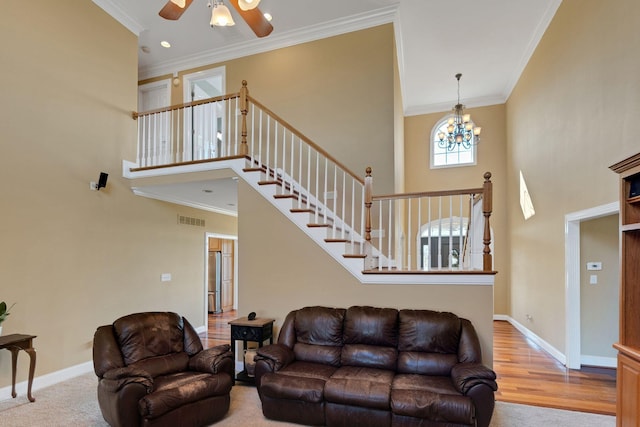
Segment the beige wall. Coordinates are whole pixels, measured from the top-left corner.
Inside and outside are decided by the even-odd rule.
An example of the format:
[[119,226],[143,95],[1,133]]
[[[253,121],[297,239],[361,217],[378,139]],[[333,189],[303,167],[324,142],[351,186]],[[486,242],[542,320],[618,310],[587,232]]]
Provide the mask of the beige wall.
[[[227,92],[239,92],[243,80],[247,80],[250,95],[281,117],[349,168],[357,176],[364,177],[366,167],[371,165],[377,174],[380,190],[387,193],[393,191],[394,169],[394,88],[393,84],[394,44],[392,24],[377,27],[215,64],[200,68],[179,71],[179,76],[208,68],[225,66]],[[172,104],[181,103],[183,87],[173,87]]]
[[404,122],[405,146],[404,162],[405,166],[405,192],[428,191],[482,187],[484,173],[488,171],[492,173],[493,191],[493,213],[491,217],[491,224],[494,231],[494,267],[498,272],[495,278],[494,312],[498,314],[509,314],[509,250],[507,241],[506,188],[506,157],[505,108],[504,104],[486,107],[464,110],[470,113],[474,122],[483,129],[481,142],[477,146],[477,165],[449,168],[430,169],[430,159],[429,142],[433,128],[448,112],[411,116],[406,117]]
[[[0,147],[0,192],[3,208],[0,229],[0,300],[17,303],[3,326],[3,334],[20,333],[36,334],[37,357],[36,376],[90,361],[93,334],[97,326],[111,322],[121,315],[144,310],[172,310],[182,313],[197,326],[204,323],[204,263],[205,231],[236,235],[237,225],[235,218],[211,214],[134,196],[122,174],[122,159],[135,159],[136,123],[129,117],[137,103],[137,38],[91,2],[34,0],[26,2],[5,2],[0,19],[1,52],[0,83],[0,120],[3,138]],[[0,352],[0,388],[10,384],[10,352]],[[207,228],[177,226],[177,214],[206,218]],[[110,174],[106,190],[89,191],[89,181],[96,181],[101,170]],[[18,382],[26,379],[28,358],[23,353],[18,360]],[[160,283],[161,273],[172,273],[172,282]]]
[[315,305],[346,307],[353,305],[369,305],[381,307],[428,309],[453,312],[472,321],[480,337],[485,363],[491,366],[493,358],[492,323],[492,306],[493,290],[491,286],[435,285],[363,285],[321,248],[247,184],[239,182],[239,219],[238,223],[239,249],[239,315],[243,316],[254,310],[259,317],[271,317],[276,319],[276,333],[287,313],[294,309]]
[[[615,214],[592,220],[580,222],[580,271],[581,355],[616,358],[617,352],[612,345],[618,341],[619,333],[619,232],[619,215]],[[602,262],[602,270],[587,270],[587,262]],[[590,284],[590,275],[597,275],[597,284]]]
[[[634,46],[640,45],[640,32],[636,26],[640,14],[640,3],[635,0],[604,2],[597,0],[564,0],[521,77],[507,103],[507,192],[508,196],[511,299],[511,315],[560,351],[565,351],[564,322],[565,318],[564,215],[612,202],[618,199],[617,177],[607,166],[638,152],[640,146],[637,140],[637,118],[640,113],[640,58]],[[521,169],[524,174],[537,213],[526,222],[520,212],[518,198],[518,174]],[[532,316],[532,322],[526,322],[526,314]]]

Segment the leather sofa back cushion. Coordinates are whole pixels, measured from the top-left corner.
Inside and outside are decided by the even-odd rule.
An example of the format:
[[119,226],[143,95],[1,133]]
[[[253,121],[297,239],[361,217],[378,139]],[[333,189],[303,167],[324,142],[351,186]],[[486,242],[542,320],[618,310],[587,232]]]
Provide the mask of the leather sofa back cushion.
[[349,366],[364,367],[382,369],[395,371],[397,363],[397,348],[359,344],[345,344],[342,350],[341,363],[345,366]]
[[186,352],[181,352],[162,356],[158,356],[144,359],[130,365],[130,366],[144,370],[154,378],[161,375],[166,375],[177,372],[185,371],[188,369],[189,357]]
[[296,360],[301,361],[319,363],[339,367],[341,358],[341,347],[334,346],[312,345],[299,342],[295,344],[293,349]]
[[461,332],[461,323],[459,318],[455,314],[443,312],[438,312],[427,310],[400,310],[399,315],[399,339],[398,348],[399,352],[408,351],[431,353],[452,354],[457,355]]
[[183,328],[182,317],[175,313],[158,312],[156,313],[137,313],[122,317],[113,323],[115,335],[121,349],[124,361],[127,366],[138,361],[152,357],[166,355],[172,353],[178,353],[183,351]]
[[345,309],[341,309],[322,307],[306,307],[297,311],[295,318],[295,324],[296,338],[298,343],[314,345],[339,346],[343,346],[343,336],[342,332]]
[[398,337],[398,310],[389,308],[377,308],[365,306],[353,306],[346,310],[344,325],[344,344],[365,344],[378,346],[397,347]]
[[400,352],[398,359],[397,372],[403,374],[417,374],[437,376],[450,376],[452,367],[458,363],[458,357],[454,354],[442,354],[415,352]]

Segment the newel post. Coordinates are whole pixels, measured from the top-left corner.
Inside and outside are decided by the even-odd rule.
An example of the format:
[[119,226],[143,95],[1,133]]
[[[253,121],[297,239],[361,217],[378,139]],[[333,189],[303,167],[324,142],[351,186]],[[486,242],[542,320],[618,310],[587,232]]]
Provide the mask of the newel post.
[[493,270],[492,256],[490,247],[491,241],[491,235],[490,218],[492,211],[492,183],[490,179],[492,175],[489,171],[484,174],[483,195],[483,203],[482,207],[485,220],[484,224],[483,245],[484,243],[483,254],[483,271],[489,271]]
[[247,81],[243,79],[242,83],[242,87],[240,90],[240,111],[242,116],[241,127],[241,138],[240,155],[246,156],[248,155],[247,136],[247,124],[246,120],[248,112],[248,94]]
[[372,183],[373,179],[371,175],[372,169],[371,167],[366,167],[366,175],[364,181],[364,194],[365,216],[365,240],[370,243],[371,237],[371,217],[372,195]]

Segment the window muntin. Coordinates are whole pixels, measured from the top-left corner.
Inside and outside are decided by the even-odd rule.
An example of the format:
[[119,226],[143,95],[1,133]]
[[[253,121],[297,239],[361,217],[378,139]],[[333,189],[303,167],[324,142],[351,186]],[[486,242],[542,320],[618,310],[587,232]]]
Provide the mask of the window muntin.
[[445,144],[443,148],[437,134],[440,132],[447,132],[448,119],[453,115],[447,115],[436,124],[432,130],[431,134],[430,155],[430,168],[439,168],[476,165],[476,150],[475,135],[469,148],[465,148],[462,144],[458,144],[450,151]]

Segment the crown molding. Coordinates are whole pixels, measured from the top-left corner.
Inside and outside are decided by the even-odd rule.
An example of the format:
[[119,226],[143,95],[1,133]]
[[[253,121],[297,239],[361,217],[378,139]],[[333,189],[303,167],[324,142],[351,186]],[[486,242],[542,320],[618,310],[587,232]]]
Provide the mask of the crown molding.
[[95,4],[101,8],[124,26],[130,31],[137,36],[144,30],[144,26],[134,19],[129,15],[125,13],[115,0],[92,0],[94,4]]
[[313,41],[390,23],[395,23],[398,5],[392,5],[365,13],[350,16],[303,28],[303,29],[286,32],[261,39],[232,44],[219,49],[214,49],[164,62],[151,66],[138,69],[139,79],[142,80],[172,73],[178,70],[184,70],[221,62]]

